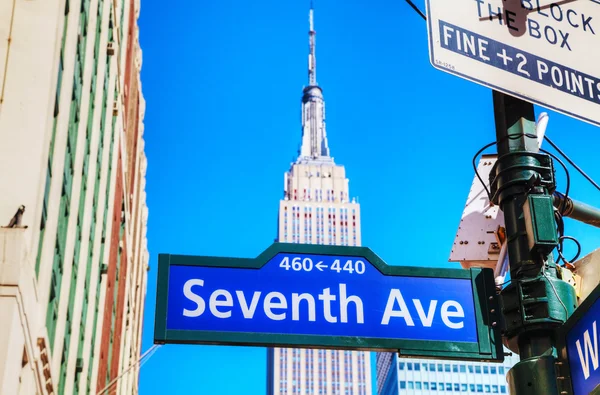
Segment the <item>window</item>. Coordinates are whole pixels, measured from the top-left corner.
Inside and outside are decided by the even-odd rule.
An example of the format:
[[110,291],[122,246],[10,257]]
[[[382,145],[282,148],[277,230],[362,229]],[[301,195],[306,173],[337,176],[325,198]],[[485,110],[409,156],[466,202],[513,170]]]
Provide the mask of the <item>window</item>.
[[410,389],[414,389],[414,383],[412,381],[408,381],[410,382],[407,382],[408,387],[406,388]]
[[406,381],[400,381],[400,388],[402,389],[406,389]]
[[458,373],[458,365],[452,365],[452,370],[454,373]]
[[480,393],[484,392],[483,391],[483,387],[482,384],[477,384],[476,389],[477,387],[477,392]]
[[468,368],[469,373],[474,373],[474,367],[471,365],[469,365]]
[[452,391],[452,383],[446,383],[446,391]]
[[485,390],[486,393],[490,393],[490,385],[487,384],[484,386]]
[[420,367],[421,367],[419,363],[415,363],[414,368],[415,371],[420,371]]
[[475,392],[475,384],[470,384],[469,386],[469,390],[472,392]]
[[423,382],[423,387],[425,390],[429,390],[429,382]]
[[506,393],[506,386],[502,385],[501,387],[500,385],[500,392],[504,394]]
[[442,382],[438,383],[438,387],[439,391],[444,391],[444,383],[440,383]]
[[498,369],[499,374],[504,374],[504,367],[502,366],[501,365]]
[[421,390],[420,389],[422,388],[421,383],[422,382],[415,382],[415,389]]
[[459,392],[460,390],[460,384],[458,383],[454,383],[453,386],[454,391]]
[[481,373],[481,366],[475,366],[475,372],[477,373]]
[[488,366],[484,366],[483,368],[483,372],[484,374],[488,374],[489,373],[489,369]]
[[492,385],[492,393],[498,393],[498,385]]
[[413,369],[413,365],[410,361],[408,364],[407,362],[407,370],[412,371]]
[[433,382],[431,382],[430,385],[431,390],[437,390],[437,383]]
[[443,372],[443,365],[441,364],[437,364],[437,371],[439,372]]
[[405,368],[405,363],[403,362],[399,362],[398,366],[399,368],[399,370],[404,370]]
[[445,364],[444,367],[444,371],[447,372],[451,372],[451,369],[450,364]]
[[465,373],[466,371],[466,366],[464,365],[460,365],[460,369],[459,367],[461,373]]
[[465,383],[461,384],[461,390],[462,392],[466,392],[467,390],[467,384],[463,384]]
[[497,370],[495,366],[491,367],[490,368],[490,373],[493,374],[497,374]]
[[429,365],[429,371],[435,372],[436,371],[435,366],[435,364],[431,363]]

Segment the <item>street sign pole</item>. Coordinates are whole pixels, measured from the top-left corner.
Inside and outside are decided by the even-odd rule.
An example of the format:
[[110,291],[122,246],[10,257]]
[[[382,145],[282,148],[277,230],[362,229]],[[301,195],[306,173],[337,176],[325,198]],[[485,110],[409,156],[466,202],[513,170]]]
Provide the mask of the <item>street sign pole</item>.
[[576,308],[576,297],[574,288],[560,278],[560,269],[554,261],[552,251],[559,244],[554,217],[552,194],[555,188],[554,170],[551,158],[547,155],[539,153],[535,129],[533,104],[495,91],[493,95],[498,151],[498,159],[490,175],[491,200],[503,210],[506,226],[511,282],[500,294],[505,327],[505,346],[520,355],[521,360],[509,371],[508,378],[510,393],[514,395],[538,394],[551,395],[560,394],[556,371],[557,353],[554,333],[567,319]]

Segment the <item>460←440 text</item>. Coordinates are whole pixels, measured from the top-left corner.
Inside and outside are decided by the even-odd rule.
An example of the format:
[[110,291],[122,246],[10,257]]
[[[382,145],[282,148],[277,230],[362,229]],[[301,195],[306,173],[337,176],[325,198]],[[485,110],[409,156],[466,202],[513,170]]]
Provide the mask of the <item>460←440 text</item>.
[[331,266],[324,264],[323,261],[314,262],[310,257],[301,257],[297,256],[295,257],[285,256],[278,266],[286,270],[311,272],[314,268],[319,271],[330,270],[339,273],[343,271],[350,273],[362,274],[365,273],[366,267],[364,261],[349,259],[344,263],[339,259],[335,259],[331,265]]

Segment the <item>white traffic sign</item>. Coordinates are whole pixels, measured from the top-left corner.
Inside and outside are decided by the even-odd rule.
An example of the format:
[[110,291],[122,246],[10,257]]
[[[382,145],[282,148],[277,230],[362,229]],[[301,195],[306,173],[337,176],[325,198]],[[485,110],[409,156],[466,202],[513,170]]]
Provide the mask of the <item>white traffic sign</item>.
[[430,58],[434,67],[489,87],[600,126],[600,0],[466,0],[427,0]]

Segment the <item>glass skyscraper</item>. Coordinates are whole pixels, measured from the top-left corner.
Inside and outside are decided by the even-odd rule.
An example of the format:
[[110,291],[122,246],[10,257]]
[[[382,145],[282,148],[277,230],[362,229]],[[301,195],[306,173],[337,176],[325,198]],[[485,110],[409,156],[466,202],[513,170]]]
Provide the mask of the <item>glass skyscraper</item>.
[[377,384],[378,395],[418,395],[451,394],[509,394],[506,378],[507,371],[520,359],[515,355],[507,356],[502,364],[492,363],[406,358],[398,358],[395,353],[378,353],[376,358]]

